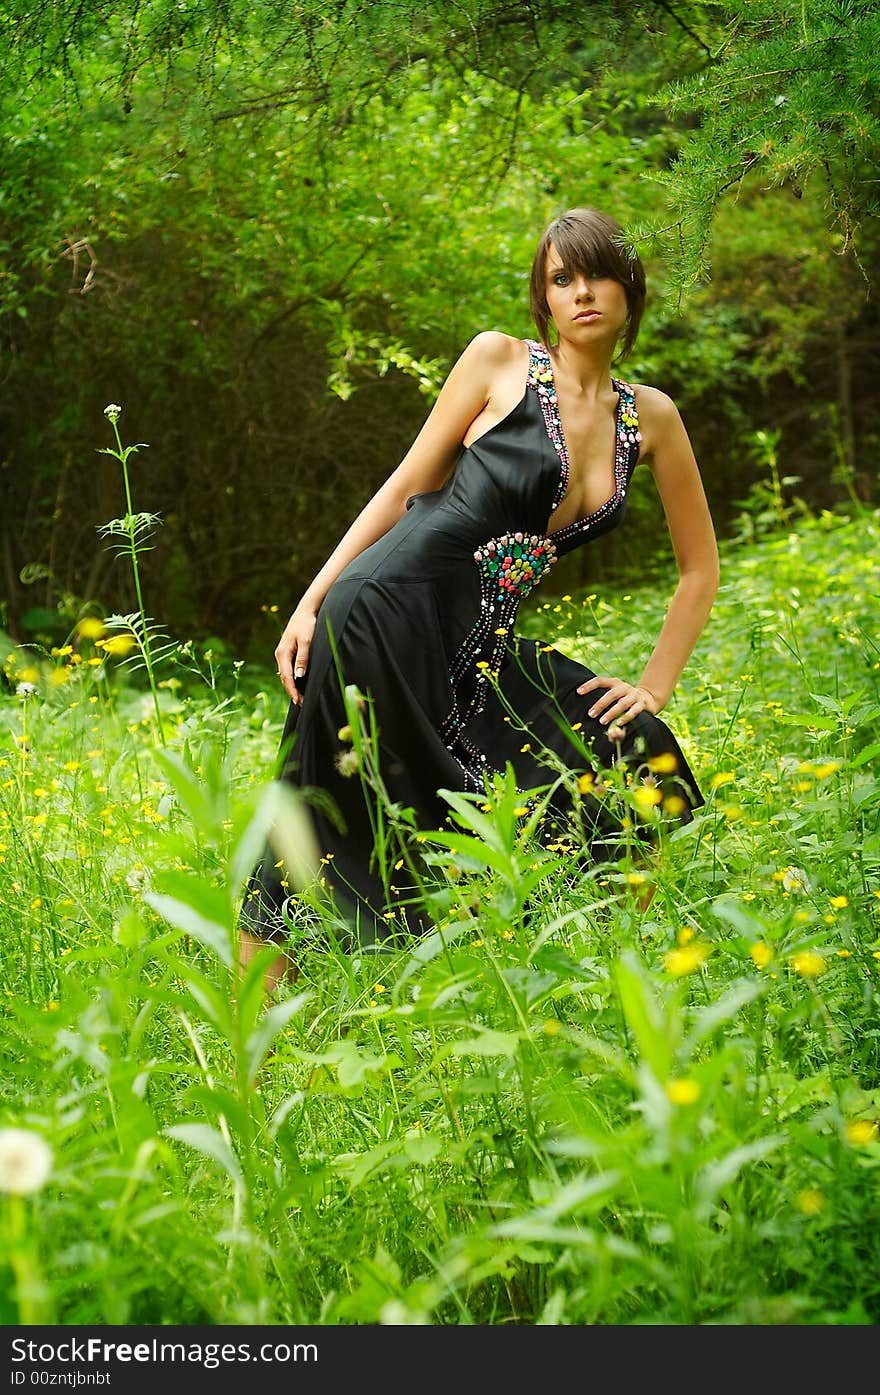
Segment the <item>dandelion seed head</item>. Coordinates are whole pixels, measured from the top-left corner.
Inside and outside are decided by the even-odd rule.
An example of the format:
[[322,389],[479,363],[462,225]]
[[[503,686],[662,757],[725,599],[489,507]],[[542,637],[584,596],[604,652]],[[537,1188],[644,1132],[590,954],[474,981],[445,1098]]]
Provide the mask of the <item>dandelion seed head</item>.
[[17,1128],[0,1129],[0,1190],[13,1194],[35,1193],[43,1188],[52,1171],[52,1150],[40,1135],[30,1130]]

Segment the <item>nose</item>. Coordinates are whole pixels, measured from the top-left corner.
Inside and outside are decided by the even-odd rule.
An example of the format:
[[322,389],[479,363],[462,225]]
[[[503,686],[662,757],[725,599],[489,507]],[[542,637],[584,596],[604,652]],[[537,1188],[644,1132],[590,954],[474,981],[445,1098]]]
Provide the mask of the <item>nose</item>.
[[578,273],[575,280],[575,293],[578,298],[593,299],[594,295],[591,280],[582,273]]

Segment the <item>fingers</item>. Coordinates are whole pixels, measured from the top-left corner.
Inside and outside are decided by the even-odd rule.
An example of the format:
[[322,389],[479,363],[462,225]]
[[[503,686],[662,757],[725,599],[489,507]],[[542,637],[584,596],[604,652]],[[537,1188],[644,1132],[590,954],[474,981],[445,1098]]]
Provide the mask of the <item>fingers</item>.
[[308,658],[308,644],[297,644],[296,639],[282,638],[275,651],[275,657],[278,674],[285,691],[293,703],[298,706],[303,703],[303,695],[296,686],[296,680],[305,675]]
[[296,647],[293,670],[295,679],[302,678],[306,673],[309,659],[310,645],[307,640],[300,639],[297,643]]
[[597,675],[576,688],[579,694],[586,695],[599,689],[604,689],[588,709],[588,716],[598,720],[602,726],[607,728],[608,738],[613,741],[622,740],[625,734],[624,727],[643,711],[648,710],[644,692],[621,679],[606,675]]

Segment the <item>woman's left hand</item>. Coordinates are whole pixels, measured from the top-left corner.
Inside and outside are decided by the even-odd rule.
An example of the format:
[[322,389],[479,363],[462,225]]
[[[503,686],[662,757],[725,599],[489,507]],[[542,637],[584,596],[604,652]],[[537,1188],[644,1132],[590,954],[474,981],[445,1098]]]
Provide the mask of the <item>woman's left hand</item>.
[[613,741],[621,740],[625,734],[624,726],[644,710],[656,716],[661,706],[656,696],[645,687],[630,684],[619,678],[607,676],[596,676],[577,688],[578,693],[584,695],[599,689],[606,690],[588,710],[588,716],[599,719],[602,725],[607,727],[609,739]]

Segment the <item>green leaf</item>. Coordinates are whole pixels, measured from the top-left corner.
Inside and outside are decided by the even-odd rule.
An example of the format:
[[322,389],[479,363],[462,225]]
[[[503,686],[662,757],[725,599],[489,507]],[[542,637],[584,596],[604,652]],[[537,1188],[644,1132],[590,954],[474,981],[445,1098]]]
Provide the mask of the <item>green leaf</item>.
[[663,1082],[668,1078],[673,1058],[672,1031],[637,959],[629,950],[616,962],[615,977],[626,1022],[636,1041],[640,1054],[650,1067],[658,1081]]
[[485,1028],[477,1036],[456,1040],[445,1045],[439,1054],[443,1057],[447,1056],[462,1057],[466,1056],[485,1057],[501,1056],[511,1058],[516,1055],[521,1037],[519,1033],[505,1032],[490,1028]]
[[725,1156],[709,1165],[698,1174],[696,1180],[697,1194],[704,1203],[713,1203],[721,1190],[735,1179],[742,1168],[749,1163],[760,1160],[787,1142],[785,1134],[775,1134],[737,1147],[729,1151]]
[[167,1127],[162,1132],[167,1136],[184,1143],[201,1154],[212,1159],[221,1165],[236,1187],[244,1189],[244,1180],[239,1163],[232,1149],[223,1136],[218,1130],[204,1123],[186,1123]]
[[699,1010],[692,1027],[684,1043],[685,1050],[689,1053],[693,1051],[699,1043],[714,1032],[723,1024],[732,1020],[744,1006],[761,996],[768,990],[763,982],[746,980],[735,984],[716,1001]]
[[177,898],[148,891],[143,898],[164,919],[170,924],[190,935],[219,958],[227,968],[232,969],[234,963],[229,929],[216,921],[208,918],[193,906]]
[[253,1084],[265,1055],[278,1033],[286,1027],[292,1017],[299,1012],[312,995],[308,990],[272,1006],[248,1038],[245,1048],[245,1058],[248,1083]]

